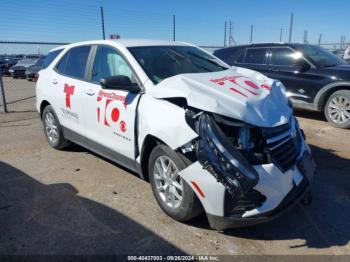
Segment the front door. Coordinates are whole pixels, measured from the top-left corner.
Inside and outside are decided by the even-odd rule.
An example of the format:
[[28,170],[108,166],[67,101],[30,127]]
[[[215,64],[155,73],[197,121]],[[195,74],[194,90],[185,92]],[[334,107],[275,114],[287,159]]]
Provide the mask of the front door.
[[272,48],[270,50],[269,68],[266,74],[269,78],[276,79],[282,82],[286,88],[290,97],[310,103],[312,103],[315,95],[315,90],[314,86],[318,76],[312,73],[312,70],[303,70],[303,64],[308,63],[308,62],[304,60],[301,54],[289,48],[283,47],[278,47]]
[[128,76],[132,82],[136,82],[135,76],[129,65],[126,61],[114,47],[104,46],[97,46],[95,58],[93,62],[90,83],[84,85],[83,96],[84,125],[86,130],[86,136],[94,146],[102,146],[102,150],[106,148],[117,155],[124,156],[131,159],[135,159],[135,117],[138,101],[140,95],[125,91],[119,90],[103,89],[99,83],[101,78],[119,75]]

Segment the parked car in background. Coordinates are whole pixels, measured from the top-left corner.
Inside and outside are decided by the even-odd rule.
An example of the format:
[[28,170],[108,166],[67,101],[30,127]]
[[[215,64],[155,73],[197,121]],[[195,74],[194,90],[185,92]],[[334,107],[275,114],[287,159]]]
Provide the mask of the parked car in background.
[[10,74],[13,78],[26,78],[26,77],[25,73],[28,68],[34,65],[38,62],[39,58],[25,58],[22,60],[20,60],[13,66],[8,70]]
[[1,65],[2,74],[5,75],[10,75],[9,69],[15,65],[16,65],[19,59],[13,56],[4,56],[3,59],[3,63]]
[[242,67],[258,71],[271,78],[280,80],[287,89],[287,94],[294,106],[294,107],[318,111],[323,111],[328,121],[333,125],[340,128],[350,128],[350,66],[342,59],[321,47],[307,44],[265,43],[261,44],[244,45],[226,48],[214,51],[214,55],[218,57],[230,65]]
[[233,227],[247,226],[272,220],[291,208],[308,195],[315,169],[310,149],[286,96],[284,86],[278,81],[272,80],[255,71],[239,68],[232,68],[212,55],[193,45],[173,41],[139,40],[99,40],[72,44],[50,51],[48,58],[55,57],[47,68],[40,71],[36,87],[36,107],[42,119],[44,133],[50,146],[61,150],[72,142],[82,145],[97,153],[130,169],[149,181],[158,204],[166,214],[179,221],[187,221],[205,211],[211,227],[220,230]]
[[42,69],[44,68],[44,62],[46,58],[46,56],[41,56],[37,61],[35,65],[33,65],[26,69],[25,74],[26,77],[28,81],[36,81],[36,80],[38,76],[38,72]]

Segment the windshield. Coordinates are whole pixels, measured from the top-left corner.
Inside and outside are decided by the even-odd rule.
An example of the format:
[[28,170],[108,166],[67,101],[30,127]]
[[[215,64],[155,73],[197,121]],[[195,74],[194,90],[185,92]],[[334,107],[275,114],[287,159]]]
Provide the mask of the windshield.
[[310,45],[303,45],[299,46],[296,46],[296,50],[302,52],[304,56],[317,66],[320,67],[328,67],[337,65],[346,64],[346,62],[337,56],[330,52],[325,49],[318,46]]
[[150,46],[146,47],[131,47],[129,50],[155,85],[165,79],[179,74],[190,73],[197,73],[223,71],[229,68],[219,60],[203,51],[195,47],[189,46]]

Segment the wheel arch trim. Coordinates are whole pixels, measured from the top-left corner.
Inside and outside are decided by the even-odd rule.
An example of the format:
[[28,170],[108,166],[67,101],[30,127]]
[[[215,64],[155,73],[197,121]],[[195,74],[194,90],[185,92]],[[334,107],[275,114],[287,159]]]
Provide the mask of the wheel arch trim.
[[314,101],[314,107],[319,111],[323,111],[324,106],[327,101],[326,101],[331,94],[341,89],[350,90],[350,81],[337,81],[339,82],[335,82],[328,84],[320,89],[316,95]]

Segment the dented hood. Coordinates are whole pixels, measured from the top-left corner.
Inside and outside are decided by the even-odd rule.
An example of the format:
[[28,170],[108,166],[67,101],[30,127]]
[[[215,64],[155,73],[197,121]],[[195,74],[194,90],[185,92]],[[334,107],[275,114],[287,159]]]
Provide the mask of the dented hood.
[[205,111],[215,113],[243,121],[250,124],[263,127],[271,127],[286,123],[289,119],[292,113],[292,109],[288,106],[288,101],[285,95],[285,88],[279,81],[275,81],[268,78],[257,72],[250,70],[236,67],[228,70],[218,72],[186,74],[176,75],[165,80],[146,91],[155,98],[164,98],[181,97],[186,98],[188,105]]

